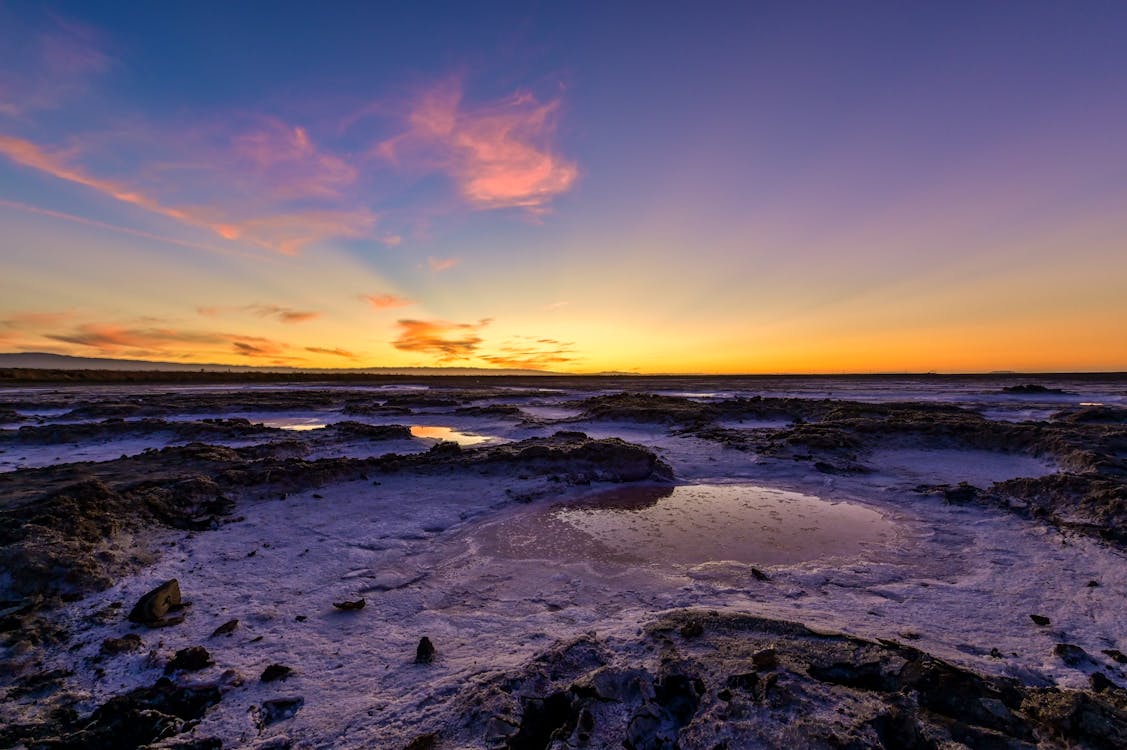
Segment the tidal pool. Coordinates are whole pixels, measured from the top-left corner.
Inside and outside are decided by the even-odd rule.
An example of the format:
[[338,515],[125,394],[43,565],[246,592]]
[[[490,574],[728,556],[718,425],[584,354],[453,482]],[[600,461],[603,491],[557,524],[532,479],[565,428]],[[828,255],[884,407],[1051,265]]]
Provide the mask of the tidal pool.
[[454,442],[464,446],[474,445],[490,441],[492,438],[471,433],[462,432],[446,426],[412,425],[410,429],[411,435],[418,438],[428,438]]
[[892,541],[896,526],[881,514],[855,503],[834,502],[808,495],[761,486],[707,484],[669,487],[637,486],[614,489],[576,502],[563,503],[504,521],[485,530],[481,551],[512,559],[551,559],[648,564],[696,565],[709,562],[729,561],[751,564],[786,564],[828,557],[853,557]]

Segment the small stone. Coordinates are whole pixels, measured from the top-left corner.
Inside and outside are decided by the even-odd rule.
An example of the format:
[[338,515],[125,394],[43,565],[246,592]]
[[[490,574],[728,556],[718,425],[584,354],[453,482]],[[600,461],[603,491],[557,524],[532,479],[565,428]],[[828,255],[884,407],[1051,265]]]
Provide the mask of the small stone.
[[1093,580],[1089,580],[1086,585],[1088,587],[1099,587],[1100,585],[1099,581]]
[[347,611],[355,611],[363,609],[366,604],[366,600],[363,598],[357,600],[351,601],[334,602],[332,606],[340,610]]
[[203,646],[192,646],[177,651],[174,657],[165,667],[165,674],[169,674],[175,671],[198,671],[214,664],[209,652]]
[[1029,616],[1032,621],[1039,626],[1048,626],[1051,622],[1050,618],[1042,615],[1036,614],[1030,614]]
[[419,641],[416,651],[415,664],[427,664],[432,663],[436,655],[436,650],[433,644],[428,637],[424,636]]
[[307,616],[303,615],[298,615],[293,619],[297,622],[304,622],[308,619]]
[[769,577],[763,571],[756,567],[752,567],[751,572],[754,578],[759,581],[770,581]]
[[108,655],[115,655],[128,652],[139,651],[143,646],[142,638],[135,634],[128,634],[118,638],[108,638],[103,641],[101,645],[101,652]]
[[753,654],[752,661],[757,671],[771,671],[777,668],[778,664],[777,654],[774,648],[768,648],[759,651]]
[[294,674],[294,670],[290,667],[278,664],[270,664],[264,670],[260,678],[261,682],[271,682],[280,680],[284,680]]
[[1054,646],[1054,654],[1060,658],[1069,666],[1074,667],[1078,667],[1091,662],[1091,658],[1083,648],[1073,644],[1061,643]]
[[216,637],[222,635],[231,635],[239,625],[239,619],[232,619],[218,626],[212,633],[210,637]]
[[304,698],[296,697],[264,701],[258,713],[258,722],[261,727],[268,726],[278,722],[292,718],[300,710],[304,703]]
[[128,616],[129,621],[154,627],[176,624],[183,620],[183,616],[168,616],[184,607],[181,597],[181,593],[177,579],[170,579],[140,598]]

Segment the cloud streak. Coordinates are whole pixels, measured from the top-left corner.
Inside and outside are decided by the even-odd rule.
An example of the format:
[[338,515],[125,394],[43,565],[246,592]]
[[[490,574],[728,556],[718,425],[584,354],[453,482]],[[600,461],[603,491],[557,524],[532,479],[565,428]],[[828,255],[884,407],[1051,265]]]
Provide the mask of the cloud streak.
[[575,361],[573,343],[549,338],[516,337],[507,341],[493,352],[480,354],[480,358],[497,367],[521,369],[543,370],[562,365],[568,365]]
[[411,300],[394,294],[386,293],[372,295],[361,295],[360,298],[368,303],[374,310],[382,310],[399,308],[409,306],[414,302]]
[[356,353],[340,348],[305,347],[305,351],[318,354],[322,354],[340,357],[352,360],[359,359]]
[[81,185],[120,201],[191,226],[204,229],[227,240],[240,240],[254,246],[288,255],[295,255],[307,246],[334,237],[357,238],[369,236],[376,226],[376,216],[368,209],[307,209],[293,210],[267,215],[233,216],[230,210],[212,206],[178,207],[166,204],[157,198],[114,180],[99,178],[74,162],[81,152],[76,146],[66,150],[51,149],[27,140],[0,134],[0,154],[17,164],[63,180]]
[[256,303],[242,306],[203,306],[195,308],[199,314],[208,317],[213,317],[242,312],[249,313],[261,318],[272,318],[282,323],[293,324],[305,322],[320,317],[320,313],[313,311],[304,311],[277,305]]
[[208,356],[219,356],[226,352],[250,358],[268,358],[278,361],[298,359],[288,354],[289,348],[286,344],[268,338],[224,332],[173,329],[164,327],[149,327],[127,326],[105,323],[85,323],[65,333],[45,334],[43,338],[53,341],[92,349],[102,354],[114,356],[169,357],[179,358],[192,357],[207,351]]
[[449,270],[455,267],[461,262],[460,258],[453,257],[449,258],[439,258],[431,256],[427,258],[427,267],[433,272],[438,273]]

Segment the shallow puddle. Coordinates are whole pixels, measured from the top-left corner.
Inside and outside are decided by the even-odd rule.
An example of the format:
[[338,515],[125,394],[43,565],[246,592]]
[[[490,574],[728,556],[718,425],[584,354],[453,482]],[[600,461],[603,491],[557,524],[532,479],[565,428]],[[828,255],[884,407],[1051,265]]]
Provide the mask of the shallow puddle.
[[492,440],[490,437],[459,431],[447,426],[411,425],[410,430],[413,437],[420,438],[427,438],[453,442],[463,446],[477,445]]
[[326,428],[327,424],[323,417],[279,417],[257,420],[266,426],[285,430],[298,431],[307,431]]
[[513,559],[562,559],[644,564],[694,565],[716,561],[768,564],[785,564],[827,557],[856,556],[873,547],[885,544],[894,536],[895,525],[876,511],[851,503],[827,501],[813,496],[754,485],[689,485],[672,487],[635,486],[611,490],[577,502],[560,504],[495,525],[483,531],[482,552]]

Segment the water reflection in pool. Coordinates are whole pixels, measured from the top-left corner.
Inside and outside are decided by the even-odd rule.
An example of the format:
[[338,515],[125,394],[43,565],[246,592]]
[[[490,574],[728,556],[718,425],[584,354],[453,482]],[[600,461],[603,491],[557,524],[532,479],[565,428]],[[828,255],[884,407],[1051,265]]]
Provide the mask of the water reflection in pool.
[[856,556],[873,547],[886,544],[894,535],[894,525],[881,514],[857,504],[829,501],[803,494],[754,485],[691,485],[672,487],[628,487],[601,493],[579,502],[560,504],[514,518],[486,530],[482,551],[513,559],[582,559],[629,564],[645,563],[693,565],[714,561],[769,564],[785,564],[826,557]]
[[413,425],[409,428],[412,436],[419,438],[428,438],[454,442],[464,446],[474,445],[490,441],[490,437],[459,431],[447,426]]

